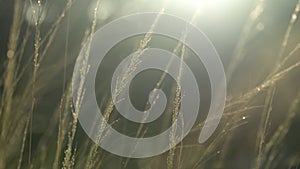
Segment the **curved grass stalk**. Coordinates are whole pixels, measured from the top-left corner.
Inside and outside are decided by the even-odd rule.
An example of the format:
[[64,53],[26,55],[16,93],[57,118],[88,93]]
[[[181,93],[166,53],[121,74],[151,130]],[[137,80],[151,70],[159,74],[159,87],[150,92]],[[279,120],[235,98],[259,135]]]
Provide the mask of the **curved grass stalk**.
[[241,35],[233,54],[232,60],[227,69],[227,73],[226,71],[227,78],[226,76],[228,82],[231,82],[232,76],[240,62],[244,59],[246,46],[248,42],[249,38],[253,31],[253,29],[252,29],[258,18],[260,17],[264,10],[264,5],[265,1],[263,0],[256,0],[256,4],[254,8],[250,14],[248,18],[248,20],[243,28]]

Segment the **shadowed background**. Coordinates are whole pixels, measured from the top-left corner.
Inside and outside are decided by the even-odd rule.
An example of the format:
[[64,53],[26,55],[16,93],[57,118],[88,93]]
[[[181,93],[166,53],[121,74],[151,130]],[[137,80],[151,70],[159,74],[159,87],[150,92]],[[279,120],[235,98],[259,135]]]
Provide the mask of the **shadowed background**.
[[[216,0],[209,3],[203,3],[198,6],[191,0],[171,0],[165,7],[165,12],[190,20],[198,8],[199,13],[194,22],[210,39],[216,48],[227,71],[234,61],[238,46],[246,39],[242,51],[243,59],[237,63],[236,68],[228,82],[228,103],[235,98],[242,97],[244,93],[254,88],[265,80],[272,71],[277,63],[283,39],[298,1],[266,0],[261,15],[256,7],[256,0]],[[76,0],[59,22],[60,15],[66,8],[66,1],[54,0],[52,1],[42,1],[42,12],[40,16],[40,35],[42,43],[40,47],[41,58],[34,93],[36,100],[32,122],[32,158],[37,161],[32,168],[52,168],[54,159],[59,121],[54,113],[59,109],[63,92],[67,90],[71,79],[75,62],[82,45],[89,33],[89,29],[93,20],[93,11],[97,2],[92,1]],[[176,161],[172,168],[235,168],[252,168],[258,154],[257,137],[264,108],[268,106],[265,102],[267,90],[266,88],[245,105],[233,108],[226,111],[216,132],[208,142],[197,147],[197,140],[200,130],[191,132],[184,140],[182,144],[187,146],[183,150],[180,162]],[[22,57],[19,61],[20,68],[15,71],[21,75],[14,92],[13,101],[18,105],[22,105],[22,112],[30,112],[32,99],[21,99],[34,71],[33,60],[35,37],[35,21],[33,17],[33,9],[37,7],[36,3],[31,4],[30,1],[21,1],[24,22],[21,26],[18,45],[19,53],[22,45],[22,40],[28,38],[25,44]],[[115,46],[106,56],[98,71],[96,82],[96,88],[97,98],[100,109],[105,110],[110,98],[110,85],[112,74],[119,63],[129,54],[138,48],[139,43],[143,36],[137,36],[125,40]],[[299,91],[299,69],[295,69],[277,83],[273,93],[272,108],[267,125],[268,131],[265,136],[266,142],[270,139],[284,120],[293,101]],[[119,0],[102,0],[98,11],[96,31],[107,23],[119,17],[136,12],[159,12],[165,2],[157,0],[150,1],[142,0],[123,1]],[[299,110],[297,110],[286,135],[280,144],[275,147],[278,152],[270,168],[284,168],[295,167],[299,164],[300,140],[299,132],[300,126]],[[165,168],[169,167],[165,160],[169,157],[168,152],[159,156],[145,159],[126,159],[98,150],[103,163],[96,168],[148,168]],[[13,19],[14,1],[6,0],[0,0],[0,71],[5,80],[6,75],[8,43]],[[131,83],[131,100],[138,110],[145,109],[149,93],[162,74],[160,71],[149,70],[141,73]],[[197,121],[200,124],[206,117],[210,100],[208,76],[202,64],[189,49],[186,55],[186,62],[192,69],[197,78],[201,94],[201,107]],[[169,99],[168,108],[165,114],[156,121],[145,126],[148,130],[143,137],[155,135],[166,129],[170,126],[171,110],[174,106],[172,100],[175,94],[176,84],[168,75],[162,87]],[[76,156],[77,168],[84,166],[84,157],[88,157],[88,153],[83,150],[94,145],[78,124],[73,148],[77,147],[82,156]],[[119,131],[130,136],[134,136],[140,126],[123,118],[114,110],[109,122],[119,121],[113,126]],[[148,47],[159,47],[171,51],[176,47],[177,41],[164,37],[154,35]],[[287,56],[300,42],[300,23],[296,21],[283,56]],[[17,150],[5,159],[7,168],[14,168],[20,153]],[[296,51],[293,57],[289,59],[285,67],[299,61],[300,52]],[[238,115],[232,115],[231,111],[241,110],[248,106],[256,106],[256,108],[242,112]],[[23,166],[27,166],[28,144],[25,144]],[[49,47],[47,43],[52,37],[46,34],[58,28]],[[268,152],[259,168],[265,168],[268,164]],[[250,18],[251,25],[247,35],[243,34]],[[40,154],[45,151],[46,161],[39,161]],[[1,82],[1,94],[5,93],[5,85]],[[63,143],[62,155],[67,144],[67,138]],[[232,125],[229,130],[223,131],[226,125]],[[211,144],[216,144],[213,150],[208,149]],[[206,149],[212,152],[206,154],[202,151]],[[251,16],[259,15],[251,22]],[[72,116],[69,109],[67,116]],[[60,155],[60,162],[65,156]],[[196,164],[199,159],[202,159],[200,164]],[[16,149],[20,148],[21,144],[17,145]],[[213,142],[217,139],[218,143]],[[54,28],[56,24],[60,25]]]

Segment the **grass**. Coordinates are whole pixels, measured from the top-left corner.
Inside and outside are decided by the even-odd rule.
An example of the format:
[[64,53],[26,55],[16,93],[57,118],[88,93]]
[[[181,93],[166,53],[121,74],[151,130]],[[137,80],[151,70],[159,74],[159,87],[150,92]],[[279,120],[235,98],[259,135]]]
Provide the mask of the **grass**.
[[[299,168],[300,156],[296,146],[291,153],[288,143],[295,138],[290,138],[289,133],[296,134],[292,128],[299,119],[300,90],[297,85],[289,90],[288,83],[299,74],[300,60],[299,56],[300,45],[299,36],[295,38],[299,28],[298,20],[300,9],[300,1],[295,2],[286,24],[285,30],[275,44],[276,56],[267,56],[264,64],[268,64],[270,68],[253,79],[248,87],[243,81],[246,73],[239,76],[241,69],[241,65],[245,65],[250,57],[260,57],[252,54],[249,44],[257,38],[258,30],[254,28],[265,17],[266,9],[274,4],[261,0],[255,2],[243,27],[229,63],[225,65],[229,91],[225,110],[221,123],[213,137],[206,143],[202,145],[197,143],[197,137],[204,123],[200,119],[187,138],[164,154],[155,157],[143,159],[134,159],[118,157],[103,150],[91,141],[83,132],[78,121],[78,110],[81,105],[80,101],[84,92],[84,86],[85,76],[89,69],[87,62],[90,43],[88,43],[86,54],[82,61],[80,88],[77,92],[77,103],[72,103],[72,93],[69,75],[75,58],[79,51],[74,49],[70,39],[74,36],[70,30],[72,20],[78,0],[67,0],[52,24],[45,28],[41,20],[41,15],[47,2],[30,0],[27,4],[20,0],[14,0],[11,22],[8,38],[6,42],[5,55],[1,80],[0,125],[0,169],[13,168],[61,168],[65,169],[82,168],[92,169],[97,168],[192,168],[196,169],[207,168],[239,168],[243,162],[243,168],[256,169]],[[35,132],[39,114],[43,113],[42,97],[46,95],[53,84],[46,82],[56,78],[57,74],[61,74],[62,80],[57,80],[60,87],[53,100],[54,106],[48,109],[49,118],[43,118],[41,123],[46,123],[44,129],[40,132]],[[139,58],[145,49],[152,45],[154,37],[151,30],[155,27],[157,21],[153,21],[153,26],[132,49],[139,51],[122,77],[118,90],[122,90],[123,83],[128,83],[126,75],[139,65]],[[116,117],[112,97],[102,97],[99,106],[104,112],[105,119],[115,125],[130,130],[130,123],[122,123],[120,117]],[[91,42],[92,36],[102,23],[97,18],[101,1],[97,0],[92,22],[87,23],[85,34],[79,35],[81,40],[77,46],[83,47],[84,42]],[[172,105],[166,112],[172,123],[178,117],[180,102],[180,87],[172,83],[169,101]],[[177,55],[185,62],[190,57],[185,45],[180,42],[176,42],[171,51]],[[28,6],[36,3],[38,7],[33,9],[33,18],[35,22],[33,26],[27,25],[24,17]],[[143,137],[151,130],[148,125],[140,124],[133,134],[137,137]],[[155,83],[156,88],[166,88],[167,80],[167,75],[163,72]],[[53,50],[62,55],[62,59],[54,60],[54,68],[45,73],[48,62],[53,62],[52,56]],[[190,20],[196,24],[200,15],[199,9],[194,12]],[[158,14],[157,19],[173,2],[166,1]],[[231,159],[241,159],[236,156],[250,154],[244,162],[235,161],[233,165]],[[279,91],[286,93],[292,93],[287,100],[282,100]],[[65,36],[61,37],[63,46],[59,48],[58,38],[62,30]],[[106,134],[103,129],[99,131],[99,143]],[[236,83],[244,86],[242,91],[234,87]],[[254,50],[263,50],[267,46],[256,46]],[[174,126],[173,131],[179,130],[182,126]],[[175,136],[171,134],[170,139],[172,144]],[[279,106],[282,102],[287,102],[283,108]],[[249,132],[249,137],[245,136],[243,132]],[[255,65],[251,65],[252,69],[256,69]],[[178,79],[182,76],[179,72]]]

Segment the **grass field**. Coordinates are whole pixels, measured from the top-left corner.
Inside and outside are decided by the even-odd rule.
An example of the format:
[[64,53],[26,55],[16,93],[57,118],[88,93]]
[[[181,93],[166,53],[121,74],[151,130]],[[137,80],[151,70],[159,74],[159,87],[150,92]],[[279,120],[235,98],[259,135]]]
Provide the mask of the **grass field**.
[[[151,1],[139,0],[126,1],[116,0],[67,0],[39,1],[27,0],[0,0],[0,95],[0,169],[23,168],[44,169],[53,168],[74,169],[153,169],[249,169],[300,169],[300,45],[300,0],[213,0],[209,1],[183,0],[155,0]],[[210,105],[210,86],[204,66],[196,58],[192,51],[176,40],[148,33],[127,39],[116,45],[107,55],[101,64],[96,79],[96,96],[99,106],[107,120],[118,131],[133,137],[150,137],[167,129],[177,117],[180,99],[178,95],[178,86],[173,79],[161,72],[152,70],[141,73],[132,81],[130,90],[131,100],[137,109],[144,110],[147,106],[148,94],[154,87],[161,88],[169,98],[165,114],[153,123],[143,125],[131,122],[121,117],[114,107],[110,90],[111,78],[116,67],[125,57],[134,51],[154,47],[159,47],[173,52],[190,66],[194,74],[198,74],[197,80],[202,91],[200,112],[195,124],[187,137],[173,148],[162,154],[154,157],[138,159],[121,157],[105,151],[91,140],[83,130],[78,120],[79,103],[74,103],[72,96],[72,74],[76,60],[83,46],[94,33],[109,22],[122,16],[136,12],[149,12],[171,13],[188,20],[202,30],[210,39],[215,46],[223,63],[227,80],[227,97],[225,109],[220,124],[211,138],[203,144],[198,144],[198,138]],[[82,70],[87,74],[89,65],[83,65]],[[84,94],[84,87],[79,93]],[[119,144],[118,141],[111,144]]]

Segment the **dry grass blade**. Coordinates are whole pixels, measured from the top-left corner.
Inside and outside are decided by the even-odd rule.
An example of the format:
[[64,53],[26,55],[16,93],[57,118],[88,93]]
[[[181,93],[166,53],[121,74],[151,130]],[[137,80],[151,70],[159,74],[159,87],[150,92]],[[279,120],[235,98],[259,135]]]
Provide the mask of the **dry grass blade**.
[[[300,7],[300,0],[296,0],[283,7],[266,0],[253,0],[251,6],[243,8],[248,11],[226,15],[230,7],[202,2],[198,4],[188,1],[176,1],[164,0],[159,4],[151,5],[144,1],[125,2],[106,0],[94,0],[90,2],[79,0],[54,1],[30,0],[26,1],[16,0],[7,4],[0,0],[0,5],[3,9],[8,8],[7,12],[0,11],[0,18],[5,22],[0,29],[8,35],[1,34],[0,47],[4,40],[3,63],[0,73],[3,78],[0,82],[0,168],[34,169],[39,168],[68,169],[83,168],[87,169],[114,168],[165,168],[169,169],[178,168],[227,168],[234,165],[239,166],[239,161],[231,165],[231,160],[242,158],[246,150],[254,161],[243,162],[243,167],[257,169],[286,168],[299,168],[299,155],[290,154],[289,144],[284,143],[290,138],[289,132],[294,132],[290,127],[297,121],[300,99],[299,87],[294,84],[294,73],[300,70],[298,31]],[[117,80],[114,93],[101,88],[97,93],[104,119],[113,127],[122,127],[131,136],[140,138],[156,132],[163,132],[172,123],[171,131],[168,138],[170,149],[160,156],[143,159],[122,158],[105,151],[98,144],[110,135],[105,124],[94,123],[93,130],[98,134],[94,144],[79,126],[78,111],[81,107],[86,90],[86,77],[90,70],[89,54],[93,37],[98,27],[123,14],[126,5],[143,10],[155,8],[158,13],[149,30],[136,45],[135,38],[127,39],[129,43],[123,46],[123,41],[116,45],[110,52],[117,55],[134,47],[137,52]],[[190,30],[186,30],[177,44],[172,39],[157,40],[153,32],[160,18],[166,12],[190,18],[190,22],[200,21],[200,27],[204,29],[216,44],[220,54],[226,56],[230,44],[229,52],[233,54],[226,73],[229,83],[238,82],[238,89],[232,89],[232,96],[228,97],[222,120],[210,143],[198,144],[194,136],[203,128],[204,123],[200,123],[193,127],[186,139],[176,145],[177,134],[185,127],[174,123],[178,120],[182,120],[183,116],[180,112],[181,96],[181,85],[173,85],[174,80],[178,82],[183,79],[183,62],[190,64],[194,74],[198,74],[197,63],[193,63],[194,56],[183,42]],[[159,125],[142,123],[148,119],[147,112],[140,124],[134,124],[119,118],[113,100],[130,84],[130,76],[139,66],[143,54],[151,45],[161,45],[180,57],[180,63],[178,77],[170,81],[167,75],[173,61],[171,58],[155,85],[156,89],[166,89],[166,95],[170,93],[168,101],[172,106],[167,107]],[[260,54],[266,58],[262,64],[268,64],[271,58],[276,63],[262,68],[265,78],[249,77],[250,83],[245,85],[243,74],[253,76],[252,72],[239,71],[240,65],[248,64],[246,56],[259,57]],[[73,92],[70,71],[79,45],[84,51],[83,56],[79,56],[79,89]],[[215,24],[225,16],[235,21],[228,27],[217,28]],[[90,22],[82,21],[82,11],[87,12],[89,5],[95,5]],[[254,140],[248,139],[237,151],[235,144],[245,133]],[[228,44],[217,37],[221,33],[236,35]],[[277,103],[283,90],[286,107],[277,110]],[[105,65],[104,69],[111,73],[115,63]],[[144,111],[158,102],[156,97],[151,104],[147,101]],[[281,115],[285,117],[279,126],[273,126]],[[104,15],[112,9],[112,14],[104,21],[100,15]],[[111,144],[120,144],[121,139],[114,139]],[[277,12],[278,18],[269,17],[272,12]],[[101,79],[101,86],[110,82],[106,79]],[[283,25],[277,27],[269,24],[278,22]],[[246,22],[234,19],[248,17]],[[3,20],[2,14],[13,15]],[[275,39],[280,41],[270,42],[269,36]],[[260,116],[260,122],[257,126],[256,116]],[[134,87],[132,94],[139,97],[142,92],[136,95]],[[283,20],[283,15],[289,16],[289,20]],[[276,11],[277,7],[283,10],[281,14]],[[206,107],[201,107],[201,111],[207,112]],[[211,23],[215,29],[208,30]],[[134,146],[128,153],[136,151]],[[78,98],[71,98],[74,92]],[[199,114],[199,120],[206,117]],[[55,83],[47,83],[55,78]],[[293,135],[292,141],[299,139]],[[118,62],[121,57],[117,57],[114,61]],[[45,58],[57,54],[57,57]],[[250,68],[258,65],[246,65]],[[218,11],[220,6],[225,10]],[[225,56],[222,61],[228,62]],[[250,84],[255,83],[252,87],[246,86]],[[155,127],[153,131],[148,125]],[[116,101],[121,103],[124,98]],[[254,55],[251,50],[257,50]],[[257,133],[252,129],[257,127]],[[282,148],[287,152],[281,153]],[[244,94],[235,94],[236,91]],[[263,28],[259,29],[259,23]],[[56,44],[57,40],[62,42]],[[265,41],[270,43],[264,45]],[[241,33],[237,32],[241,28]],[[259,40],[259,45],[255,44]]]
[[265,104],[266,105],[263,111],[261,116],[260,123],[258,130],[257,142],[258,152],[257,158],[255,164],[253,168],[255,169],[259,169],[261,166],[263,162],[263,159],[265,155],[264,146],[265,146],[267,131],[268,126],[271,112],[272,112],[272,107],[275,90],[275,88],[269,89],[266,95]]
[[249,40],[249,38],[253,31],[253,27],[257,19],[260,17],[264,10],[264,0],[256,0],[256,3],[254,8],[251,12],[249,16],[248,20],[245,25],[240,36],[240,38],[235,49],[233,56],[232,61],[228,67],[226,74],[227,81],[230,82],[235,71],[240,62],[244,59],[246,46]]

